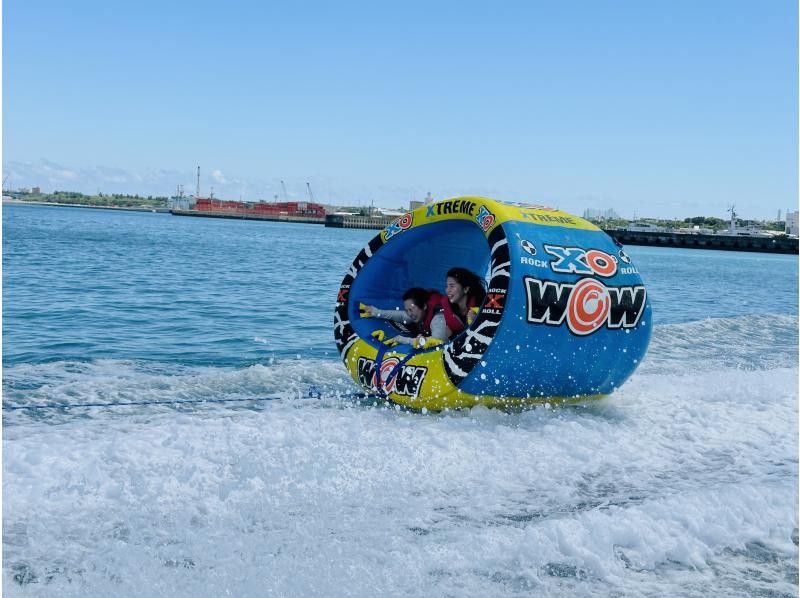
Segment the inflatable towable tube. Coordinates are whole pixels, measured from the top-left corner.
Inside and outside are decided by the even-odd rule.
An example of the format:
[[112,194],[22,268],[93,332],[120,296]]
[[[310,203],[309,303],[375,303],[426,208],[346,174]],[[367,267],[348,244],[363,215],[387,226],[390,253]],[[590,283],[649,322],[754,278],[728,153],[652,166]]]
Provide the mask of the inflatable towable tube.
[[[340,285],[334,317],[334,335],[340,354],[353,379],[370,393],[376,393],[407,407],[436,410],[475,406],[511,406],[546,402],[579,401],[608,395],[631,375],[645,354],[651,335],[651,307],[641,277],[622,247],[592,223],[564,212],[541,206],[511,205],[480,197],[460,197],[429,204],[403,215],[374,237],[355,259]],[[439,347],[416,349],[407,344],[388,347],[377,339],[401,334],[391,321],[360,316],[360,303],[384,309],[402,309],[401,296],[409,287],[444,289],[446,271],[455,266],[466,267],[487,280],[486,297],[477,317],[465,331]]]

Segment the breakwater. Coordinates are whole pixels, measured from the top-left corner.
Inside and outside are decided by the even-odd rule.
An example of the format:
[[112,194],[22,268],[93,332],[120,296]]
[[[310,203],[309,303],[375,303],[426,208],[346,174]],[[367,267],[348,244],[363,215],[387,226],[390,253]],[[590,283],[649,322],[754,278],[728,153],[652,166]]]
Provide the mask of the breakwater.
[[735,251],[777,253],[786,254],[798,254],[798,239],[784,236],[772,237],[761,237],[741,235],[699,234],[691,234],[670,232],[630,231],[619,229],[603,229],[608,234],[622,245],[636,245]]
[[[791,254],[798,254],[798,239],[784,236],[772,237],[761,237],[741,235],[693,234],[671,232],[629,231],[621,229],[602,229],[610,236],[623,245],[633,245],[704,249]],[[337,228],[383,229],[397,219],[397,216],[385,217],[373,217],[356,215],[328,214],[325,219],[325,226]]]
[[172,209],[170,213],[177,216],[184,216],[249,220],[274,221],[299,223],[318,224],[325,224],[325,219],[320,217],[304,216],[294,216],[286,214],[259,214],[216,211],[180,210]]

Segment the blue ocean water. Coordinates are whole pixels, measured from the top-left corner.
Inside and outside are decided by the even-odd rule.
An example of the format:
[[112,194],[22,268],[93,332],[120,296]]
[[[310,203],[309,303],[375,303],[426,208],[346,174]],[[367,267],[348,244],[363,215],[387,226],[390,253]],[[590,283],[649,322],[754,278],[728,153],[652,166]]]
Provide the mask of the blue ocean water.
[[[3,591],[8,595],[339,595],[343,596],[402,595],[797,595],[798,408],[798,259],[792,256],[626,246],[648,288],[654,311],[654,339],[642,366],[618,393],[590,406],[505,413],[483,409],[423,416],[360,400],[336,353],[331,330],[337,288],[350,261],[376,231],[336,230],[310,225],[176,217],[158,213],[8,205],[3,207]],[[56,409],[19,409],[31,405],[61,406]]]

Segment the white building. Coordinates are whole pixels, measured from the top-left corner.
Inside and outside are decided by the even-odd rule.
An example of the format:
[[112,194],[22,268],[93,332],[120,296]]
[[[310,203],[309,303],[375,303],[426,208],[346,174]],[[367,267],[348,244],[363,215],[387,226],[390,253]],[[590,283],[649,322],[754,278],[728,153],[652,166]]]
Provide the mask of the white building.
[[607,209],[594,209],[590,208],[585,210],[583,214],[583,218],[589,220],[605,220],[618,219],[619,217],[615,211],[611,208]]
[[786,218],[785,231],[787,235],[791,235],[796,236],[800,235],[800,230],[798,224],[798,211],[787,211]]
[[661,227],[651,223],[645,222],[632,222],[627,225],[624,230],[635,232],[659,232],[657,233],[669,232],[665,227]]
[[191,196],[185,196],[182,195],[178,196],[173,196],[167,199],[167,209],[183,210],[187,210],[191,209],[195,199]]

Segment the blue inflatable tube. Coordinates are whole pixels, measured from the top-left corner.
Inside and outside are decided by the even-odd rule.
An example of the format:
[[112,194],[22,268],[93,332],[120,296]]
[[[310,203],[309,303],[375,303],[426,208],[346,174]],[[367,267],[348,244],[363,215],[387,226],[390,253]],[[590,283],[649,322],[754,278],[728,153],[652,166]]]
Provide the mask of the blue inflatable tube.
[[[640,274],[621,246],[593,224],[567,213],[545,207],[507,204],[480,197],[463,197],[436,202],[403,215],[372,239],[354,260],[339,289],[334,318],[334,336],[343,361],[354,380],[367,391],[380,394],[397,403],[419,409],[459,408],[476,405],[499,406],[593,399],[612,393],[630,376],[644,357],[651,335],[651,306]],[[411,286],[443,290],[446,272],[457,265],[485,277],[487,295],[476,319],[464,332],[437,348],[415,349],[408,345],[386,346],[377,339],[400,333],[392,321],[360,316],[360,303],[387,309],[402,309],[401,296]]]

